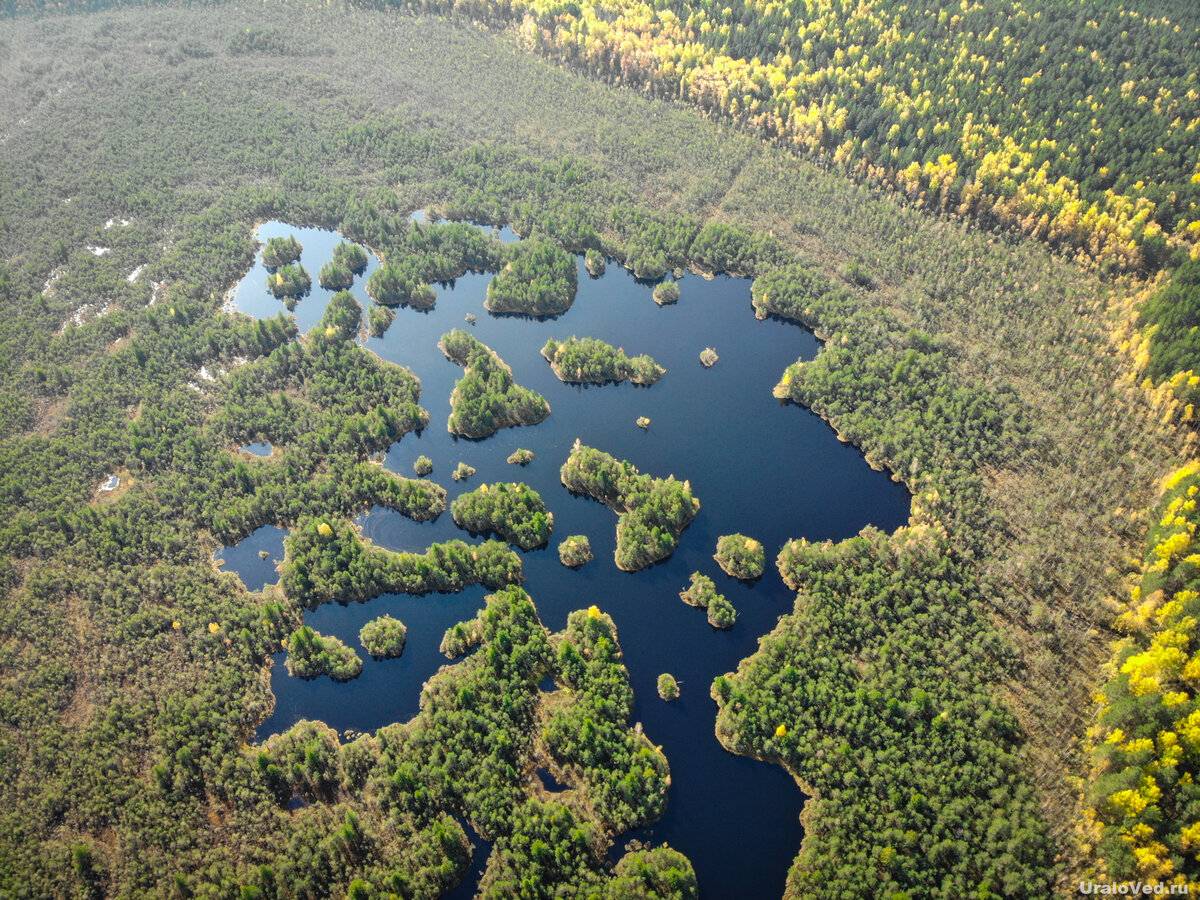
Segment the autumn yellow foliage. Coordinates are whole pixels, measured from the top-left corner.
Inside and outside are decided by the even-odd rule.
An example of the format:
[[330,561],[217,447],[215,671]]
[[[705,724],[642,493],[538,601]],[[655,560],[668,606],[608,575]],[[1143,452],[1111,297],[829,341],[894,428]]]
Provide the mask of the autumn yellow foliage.
[[1101,836],[1097,851],[1111,877],[1182,884],[1190,881],[1200,848],[1200,790],[1195,780],[1200,764],[1200,552],[1195,529],[1200,522],[1195,499],[1200,490],[1200,467],[1194,461],[1173,472],[1163,483],[1164,493],[1145,546],[1139,581],[1131,586],[1129,610],[1118,619],[1131,636],[1118,645],[1116,677],[1106,686],[1091,748],[1094,766],[1090,816],[1101,826]]

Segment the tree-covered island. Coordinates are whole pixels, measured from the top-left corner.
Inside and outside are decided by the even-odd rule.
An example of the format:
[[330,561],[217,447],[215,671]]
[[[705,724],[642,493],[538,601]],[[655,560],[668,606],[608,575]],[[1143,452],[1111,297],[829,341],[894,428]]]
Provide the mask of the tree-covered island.
[[605,274],[607,261],[604,255],[600,252],[594,249],[587,249],[585,256],[585,267],[591,277],[597,278]]
[[548,542],[553,529],[553,514],[548,511],[539,493],[523,483],[498,483],[484,484],[475,490],[460,496],[451,503],[451,514],[456,524],[473,532],[483,534],[497,534],[506,541],[527,550],[544,545]]
[[652,295],[655,302],[660,306],[672,304],[677,302],[681,295],[680,287],[677,282],[668,280],[662,282],[655,286]]
[[680,599],[689,605],[705,609],[709,623],[715,628],[727,629],[732,627],[737,617],[736,609],[727,598],[716,590],[715,584],[711,578],[699,572],[693,572],[689,586],[679,594]]
[[749,581],[761,577],[765,567],[765,551],[761,542],[741,534],[732,534],[719,537],[714,558],[727,574],[740,580]]
[[268,275],[266,282],[267,289],[277,298],[290,297],[297,297],[307,292],[311,287],[311,278],[309,274],[301,264],[284,264],[275,272]]
[[531,239],[510,245],[512,249],[507,251],[505,264],[488,285],[485,308],[492,312],[507,313],[519,313],[535,316],[556,315],[566,311],[573,304],[577,288],[577,275],[575,258],[550,241]]
[[378,305],[372,305],[368,311],[368,329],[371,335],[378,338],[385,334],[396,317],[394,311],[386,307]]
[[403,269],[388,262],[375,271],[367,281],[366,290],[368,295],[374,302],[384,306],[411,306],[418,309],[428,309],[434,307],[436,300],[436,290],[428,284],[415,279]]
[[304,624],[287,639],[288,654],[286,664],[290,675],[302,678],[314,678],[325,674],[335,681],[349,681],[361,673],[363,662],[355,652],[336,637],[323,635]]
[[571,337],[564,341],[548,340],[541,352],[550,364],[556,376],[562,381],[570,383],[599,383],[629,380],[637,384],[649,385],[655,383],[666,372],[648,354],[630,358],[621,350],[599,339]]
[[356,244],[346,241],[342,241],[334,248],[333,257],[334,262],[350,271],[354,275],[360,274],[366,267],[369,261],[369,257],[365,250]]
[[349,268],[335,260],[323,264],[318,273],[318,280],[321,288],[340,290],[350,287],[354,279],[354,274]]
[[298,524],[286,538],[281,583],[286,595],[310,610],[325,602],[365,601],[384,593],[403,593],[454,592],[476,583],[495,588],[522,582],[521,558],[500,541],[471,544],[456,540],[431,545],[426,553],[394,552],[380,548],[362,539],[352,525],[335,520],[308,519]]
[[558,553],[560,561],[569,568],[577,568],[591,561],[594,557],[589,538],[585,535],[570,535],[559,544]]
[[389,615],[385,615],[367,622],[360,630],[359,637],[362,645],[373,658],[395,658],[401,656],[406,645],[407,629],[401,621]]
[[262,253],[263,264],[268,267],[275,268],[291,263],[300,257],[303,248],[293,234],[286,237],[274,237],[268,239]]
[[450,360],[465,367],[466,371],[455,387],[451,397],[451,414],[448,421],[448,429],[451,433],[471,438],[484,438],[503,428],[537,424],[550,414],[550,406],[540,394],[517,385],[513,379],[511,370],[495,352],[465,331],[457,329],[442,336],[438,345]]
[[294,234],[290,234],[285,238],[266,238],[266,244],[263,248],[263,264],[270,269],[277,269],[300,258],[300,253],[305,249],[296,238]]
[[657,691],[661,699],[668,702],[675,700],[679,697],[680,691],[678,683],[674,676],[669,673],[663,673],[658,676],[657,683]]
[[624,571],[636,571],[670,556],[676,548],[681,533],[693,519],[701,504],[692,494],[689,482],[676,480],[673,475],[665,479],[642,474],[629,461],[618,461],[609,454],[584,445],[577,439],[569,457],[560,470],[561,482],[572,491],[592,497],[618,513],[616,563]]

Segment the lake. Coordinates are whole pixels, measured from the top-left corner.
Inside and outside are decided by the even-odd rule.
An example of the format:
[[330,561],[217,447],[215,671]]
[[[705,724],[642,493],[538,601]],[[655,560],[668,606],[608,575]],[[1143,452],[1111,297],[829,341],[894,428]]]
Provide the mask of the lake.
[[[669,844],[692,859],[704,897],[778,898],[801,839],[801,792],[783,769],[729,754],[713,737],[715,704],[707,694],[714,676],[734,670],[794,602],[772,562],[789,538],[843,539],[871,524],[890,531],[907,522],[911,500],[906,488],[871,468],[816,415],[771,395],[788,364],[815,356],[820,344],[806,329],[780,319],[756,320],[746,278],[683,276],[679,303],[659,308],[651,298],[652,288],[612,262],[602,278],[589,277],[579,256],[579,291],[572,309],[549,321],[490,314],[482,307],[491,273],[471,273],[438,289],[437,305],[427,312],[402,307],[386,335],[364,341],[367,349],[414,372],[422,381],[421,403],[431,414],[430,426],[390,447],[384,465],[410,478],[418,455],[430,456],[436,467],[429,477],[448,488],[449,500],[488,481],[523,481],[539,491],[555,518],[550,547],[522,553],[527,589],[547,627],[560,631],[570,611],[595,604],[614,618],[636,698],[633,717],[670,760],[672,782],[666,816],[646,829],[617,838],[617,852],[632,838]],[[258,741],[304,718],[319,719],[340,730],[370,731],[416,714],[422,683],[448,661],[436,650],[445,630],[481,608],[486,590],[475,588],[453,595],[387,595],[363,604],[328,604],[305,615],[306,623],[355,647],[364,661],[363,675],[348,683],[290,678],[279,656],[271,674],[277,709],[257,731]],[[576,438],[654,475],[688,479],[702,506],[671,559],[637,573],[620,572],[614,562],[616,515],[595,501],[568,493],[557,475]],[[456,438],[446,431],[450,392],[463,371],[435,347],[442,333],[465,327],[511,366],[516,382],[544,394],[553,412],[537,426],[507,429],[481,442]],[[557,379],[539,351],[548,339],[572,336],[602,338],[632,356],[647,353],[668,370],[656,385],[567,385]],[[389,510],[375,508],[357,519],[365,535],[384,548],[422,551],[435,541],[470,538],[447,513],[420,525]],[[337,233],[270,222],[255,232],[260,240],[294,233],[304,246],[301,261],[313,276],[313,290],[294,307],[302,331],[316,325],[332,292],[319,288],[315,275],[341,239]],[[763,578],[749,586],[727,577],[712,558],[719,535],[742,532],[765,543],[769,565]],[[244,572],[248,588],[261,587],[282,548],[279,529],[261,529],[223,555],[226,570]],[[693,570],[711,575],[739,612],[732,631],[714,631],[703,612],[678,600]],[[408,643],[401,659],[375,661],[359,647],[358,630],[365,622],[388,613],[408,626]],[[266,270],[258,262],[232,294],[233,307],[253,317],[272,316],[285,307],[265,290]],[[597,559],[576,571],[557,561],[557,542],[569,534],[588,534]],[[665,671],[679,679],[682,696],[669,704],[658,699],[655,680]],[[460,459],[479,469],[476,475],[457,483],[449,475]],[[505,463],[518,447],[536,453],[526,468]],[[704,347],[714,347],[721,359],[708,370],[698,360]],[[364,286],[377,261],[350,288],[367,308]],[[477,873],[449,896],[472,897]],[[652,419],[645,431],[634,424],[640,415]],[[486,860],[476,852],[476,873]]]

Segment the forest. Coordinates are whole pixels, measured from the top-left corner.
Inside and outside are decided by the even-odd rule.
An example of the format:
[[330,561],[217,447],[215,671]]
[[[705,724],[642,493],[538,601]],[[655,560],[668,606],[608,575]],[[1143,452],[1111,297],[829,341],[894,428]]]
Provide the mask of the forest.
[[1197,876],[1196,848],[1200,839],[1200,791],[1194,783],[1200,758],[1200,709],[1194,686],[1200,663],[1196,613],[1200,610],[1200,554],[1196,553],[1197,500],[1200,489],[1200,468],[1193,461],[1170,475],[1163,484],[1163,490],[1129,594],[1116,626],[1126,635],[1117,645],[1110,680],[1103,686],[1102,701],[1088,746],[1094,774],[1088,792],[1090,819],[1105,868],[1117,878],[1144,878],[1171,884],[1191,884]]
[[969,593],[977,589],[943,536],[930,528],[903,529],[894,539],[870,531],[834,546],[795,541],[780,553],[779,570],[788,586],[800,592],[795,607],[736,672],[716,679],[711,689],[719,707],[717,734],[728,748],[782,763],[817,795],[822,819],[834,823],[848,816],[866,817],[851,833],[835,827],[820,830],[820,839],[807,841],[789,876],[789,894],[841,898],[908,895],[953,898],[973,896],[1042,897],[1049,893],[1048,858],[1052,850],[1034,791],[1021,781],[1017,721],[988,694],[986,686],[1014,661],[1001,636],[975,614]]
[[[1195,12],[1185,5],[1037,6],[778,5],[711,12],[703,4],[624,8],[424,5],[445,19],[390,8],[19,2],[3,26],[0,172],[0,753],[0,891],[15,896],[440,896],[465,875],[472,831],[493,842],[484,895],[696,896],[692,866],[671,848],[634,851],[604,865],[621,830],[651,821],[667,803],[668,761],[630,727],[631,694],[611,619],[582,609],[550,635],[520,587],[520,557],[500,542],[436,544],[424,553],[392,554],[363,541],[349,521],[375,504],[427,521],[447,506],[440,486],[383,470],[374,457],[430,421],[414,377],[355,346],[363,312],[343,298],[308,336],[285,317],[255,322],[221,312],[225,293],[255,261],[254,223],[272,218],[333,228],[383,259],[376,300],[429,306],[436,282],[509,264],[500,242],[473,226],[411,220],[415,209],[538,233],[548,262],[586,251],[654,280],[678,268],[752,276],[755,312],[804,324],[824,341],[817,357],[772,375],[780,400],[809,408],[913,491],[913,523],[893,536],[869,532],[836,545],[789,543],[776,563],[798,599],[756,653],[713,685],[719,737],[730,750],[786,766],[810,796],[788,896],[898,896],[1044,896],[1085,874],[1188,873],[1194,814],[1184,782],[1188,734],[1173,667],[1189,652],[1186,539],[1189,475],[1162,494],[1163,478],[1197,452],[1192,409],[1165,382],[1188,387],[1194,203]],[[321,723],[303,723],[252,748],[249,737],[275,704],[264,675],[311,605],[395,590],[446,591],[477,581],[497,592],[477,617],[446,633],[447,650],[470,653],[430,680],[419,715],[348,742]],[[251,593],[212,566],[212,551],[267,523],[291,528],[282,588]],[[690,517],[686,482],[650,480],[603,453],[569,476],[614,509],[653,483],[672,523]],[[660,551],[671,534],[621,528],[629,566]],[[522,776],[543,761],[572,798],[544,797]],[[1124,639],[1098,723],[1092,705],[1116,637]],[[235,448],[263,439],[278,452],[253,460]],[[122,488],[102,497],[94,487],[116,471]],[[518,38],[566,66],[514,49]]]
[[946,0],[914,7],[874,0],[864,3],[742,0],[730,7],[707,2],[630,3],[614,15],[601,4],[530,0],[480,7],[443,0],[395,0],[410,10],[449,12],[520,28],[528,47],[605,80],[667,99],[678,99],[928,209],[1023,233],[1110,268],[1156,270],[1177,247],[1193,248],[1200,239],[1200,162],[1193,153],[1200,101],[1194,76],[1200,21],[1190,4],[1169,1],[1146,12],[1140,4],[1023,3],[963,4]]

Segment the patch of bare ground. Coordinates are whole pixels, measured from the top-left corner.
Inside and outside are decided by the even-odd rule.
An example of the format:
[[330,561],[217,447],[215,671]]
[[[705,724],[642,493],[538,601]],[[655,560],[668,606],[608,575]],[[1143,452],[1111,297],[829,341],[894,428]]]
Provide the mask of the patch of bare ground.
[[1001,694],[1018,717],[1027,738],[1027,764],[1042,794],[1044,812],[1060,855],[1059,892],[1070,892],[1076,875],[1089,867],[1083,798],[1089,767],[1082,741],[1097,712],[1093,698],[1105,680],[1117,634],[1112,628],[1113,613],[1125,589],[1123,579],[1145,536],[1145,512],[1155,500],[1162,477],[1196,450],[1196,434],[1177,425],[1181,412],[1169,395],[1144,389],[1136,339],[1132,342],[1128,315],[1137,292],[1130,291],[1116,297],[1111,312],[1092,316],[1115,322],[1107,343],[1096,336],[1063,333],[1059,346],[1046,349],[1059,358],[1044,373],[1031,372],[1017,383],[1019,392],[1038,423],[1043,441],[1015,467],[985,472],[988,497],[997,516],[984,569],[995,591],[992,617],[1020,653],[1021,665],[1002,685]]
[[97,646],[98,632],[88,610],[87,603],[79,597],[73,595],[66,598],[63,606],[66,629],[74,646],[73,688],[71,697],[60,715],[63,725],[70,728],[81,729],[91,722],[99,705],[104,700],[99,695],[99,688],[91,673],[91,667],[86,648]]
[[67,397],[56,397],[54,398],[39,398],[34,401],[34,423],[28,434],[43,437],[49,437],[58,429],[66,418],[69,402]]

